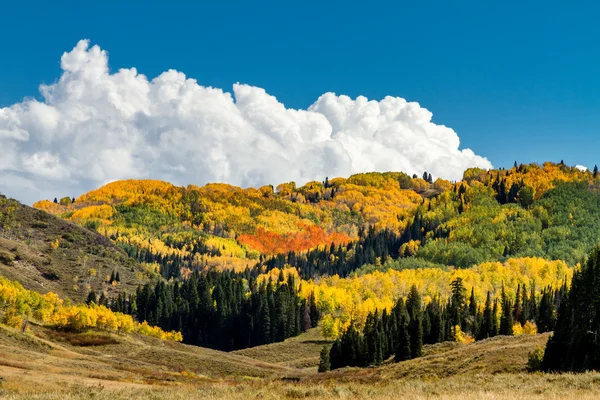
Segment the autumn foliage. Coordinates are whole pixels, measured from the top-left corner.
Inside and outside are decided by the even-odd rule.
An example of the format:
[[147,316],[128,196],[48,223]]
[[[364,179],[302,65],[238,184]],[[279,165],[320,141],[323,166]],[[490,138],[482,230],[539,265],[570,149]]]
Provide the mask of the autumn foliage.
[[42,295],[32,291],[24,289],[19,283],[0,277],[0,309],[5,310],[5,317],[1,323],[16,328],[20,328],[24,320],[31,318],[54,328],[80,331],[88,329],[98,329],[123,334],[135,332],[148,336],[157,337],[164,340],[182,341],[182,337],[180,332],[165,332],[159,328],[150,326],[145,322],[138,323],[133,320],[132,316],[112,311],[105,306],[93,304],[87,305],[81,304],[71,305],[65,302],[52,292]]
[[307,225],[299,232],[295,232],[287,234],[279,234],[275,232],[268,231],[261,227],[258,228],[256,234],[252,235],[248,234],[241,235],[237,238],[240,244],[247,245],[263,254],[279,254],[291,251],[301,252],[321,245],[334,243],[336,245],[349,243],[352,239],[348,235],[341,233],[334,232],[328,235],[321,227],[314,225]]

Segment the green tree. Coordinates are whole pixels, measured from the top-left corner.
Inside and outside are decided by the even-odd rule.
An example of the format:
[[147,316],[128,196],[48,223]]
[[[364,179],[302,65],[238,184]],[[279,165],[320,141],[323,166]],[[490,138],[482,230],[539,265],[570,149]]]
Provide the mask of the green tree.
[[98,302],[96,294],[94,290],[91,290],[88,295],[86,300],[86,304],[90,304],[93,303],[97,304]]
[[395,362],[403,361],[407,360],[411,358],[411,340],[409,332],[409,318],[407,313],[404,313],[401,318],[400,323],[398,330],[398,343],[395,354]]
[[527,208],[533,204],[534,196],[534,191],[532,187],[528,186],[522,186],[524,187],[520,188],[517,194],[518,201],[521,206],[525,208]]
[[423,338],[422,303],[421,296],[414,284],[410,290],[408,297],[407,295],[406,305],[407,311],[410,318],[409,329],[411,348],[411,358],[420,357],[423,353]]
[[494,324],[493,311],[491,301],[491,296],[489,290],[487,293],[484,309],[482,322],[479,331],[477,339],[480,340],[488,338],[494,336],[493,331],[494,333]]
[[512,314],[513,312],[513,308],[511,302],[506,293],[505,289],[503,284],[501,296],[502,312],[500,321],[499,334],[502,335],[513,335],[513,318]]
[[326,346],[325,346],[321,349],[320,354],[320,359],[318,368],[318,372],[322,373],[323,372],[329,371],[331,369],[330,356],[330,349]]

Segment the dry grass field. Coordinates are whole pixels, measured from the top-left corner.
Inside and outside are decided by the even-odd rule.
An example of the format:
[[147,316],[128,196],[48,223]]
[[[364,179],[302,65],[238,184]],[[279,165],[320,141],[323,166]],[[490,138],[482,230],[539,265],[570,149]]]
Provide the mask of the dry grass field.
[[425,357],[401,363],[388,362],[378,367],[361,369],[351,368],[323,374],[315,373],[318,353],[324,342],[317,329],[285,342],[231,353],[226,353],[134,335],[123,336],[94,332],[79,334],[57,332],[33,325],[30,333],[24,333],[0,326],[0,398],[7,399],[156,399],[334,399],[338,398],[355,399],[558,399],[575,398],[579,400],[600,398],[600,374],[592,373],[576,375],[531,374],[524,371],[528,353],[546,342],[548,335],[500,337],[471,344],[446,343],[426,347]]

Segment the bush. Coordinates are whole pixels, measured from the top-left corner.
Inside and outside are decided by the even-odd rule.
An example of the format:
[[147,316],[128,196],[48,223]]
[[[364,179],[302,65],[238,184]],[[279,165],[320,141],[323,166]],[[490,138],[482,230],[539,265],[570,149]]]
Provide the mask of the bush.
[[89,220],[85,222],[84,227],[92,231],[97,232],[98,229],[100,225],[100,221],[95,219],[93,220]]
[[542,364],[544,356],[544,349],[541,347],[537,347],[536,349],[528,354],[527,370],[531,372],[542,371]]
[[0,251],[0,263],[2,263],[8,266],[12,266],[13,264],[14,258],[12,255],[12,254],[2,251]]
[[48,270],[42,273],[42,275],[45,279],[53,281],[61,280],[58,274],[55,270],[51,269],[48,269]]

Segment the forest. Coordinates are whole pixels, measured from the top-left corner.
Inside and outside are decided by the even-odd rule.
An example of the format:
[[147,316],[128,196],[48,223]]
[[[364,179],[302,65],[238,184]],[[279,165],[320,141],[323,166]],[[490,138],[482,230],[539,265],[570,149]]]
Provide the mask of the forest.
[[[109,310],[116,315],[165,332],[178,332],[183,343],[229,351],[282,341],[317,326],[325,337],[335,339],[333,347],[322,352],[323,369],[375,365],[392,356],[398,361],[420,356],[422,345],[450,341],[467,342],[500,335],[515,335],[548,332],[563,325],[561,310],[573,304],[567,293],[575,289],[579,270],[600,238],[600,189],[597,169],[587,172],[561,163],[515,165],[509,170],[466,170],[462,182],[448,182],[424,172],[422,177],[400,173],[368,173],[308,183],[298,188],[294,182],[258,188],[243,189],[223,184],[177,187],[161,181],[117,181],[78,197],[64,196],[38,202],[34,206],[107,237],[152,279],[132,292],[88,292],[86,310]],[[108,283],[120,282],[118,271],[106,279]],[[4,207],[4,225],[9,226],[9,207]]]

